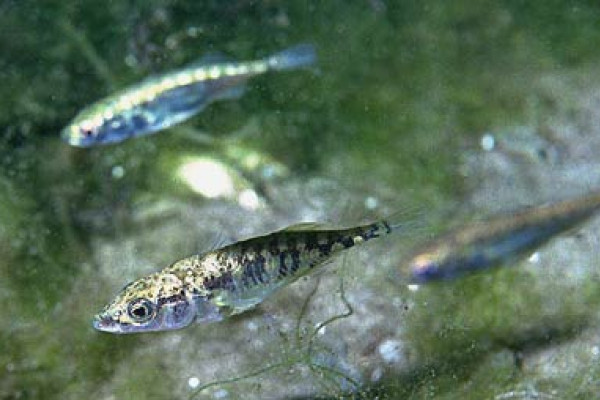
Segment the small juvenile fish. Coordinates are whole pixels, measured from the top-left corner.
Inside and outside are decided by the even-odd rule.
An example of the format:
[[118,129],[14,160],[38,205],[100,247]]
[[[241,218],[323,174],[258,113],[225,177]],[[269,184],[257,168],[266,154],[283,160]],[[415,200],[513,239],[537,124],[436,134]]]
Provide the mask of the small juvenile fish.
[[385,221],[342,230],[315,229],[315,224],[300,224],[263,236],[242,241],[211,251],[179,260],[161,271],[135,281],[126,286],[104,310],[94,318],[93,325],[98,330],[114,333],[128,333],[169,330],[182,328],[194,322],[204,323],[220,321],[231,315],[240,313],[257,305],[276,290],[295,281],[331,259],[336,254],[343,250],[390,233],[398,227]]
[[529,208],[515,214],[501,216],[467,226],[447,234],[427,245],[418,252],[404,268],[414,283],[422,283],[442,279],[451,279],[465,274],[515,261],[548,241],[557,235],[583,222],[600,209],[600,192],[585,196],[553,204]]
[[278,71],[310,66],[316,62],[315,48],[309,44],[300,44],[263,59],[246,62],[228,62],[211,57],[212,61],[205,59],[179,70],[148,78],[140,83],[124,89],[83,109],[62,132],[61,136],[69,144],[80,147],[87,147],[119,142],[129,138],[157,132],[177,124],[193,116],[213,101],[240,97],[243,93],[245,82],[250,78],[271,71]]

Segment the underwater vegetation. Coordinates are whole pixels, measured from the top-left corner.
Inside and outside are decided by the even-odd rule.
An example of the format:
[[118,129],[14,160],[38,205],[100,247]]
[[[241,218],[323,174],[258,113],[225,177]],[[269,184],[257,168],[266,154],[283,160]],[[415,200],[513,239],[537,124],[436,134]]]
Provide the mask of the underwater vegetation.
[[[515,210],[576,197],[600,189],[599,59],[597,55],[599,6],[596,2],[454,2],[354,1],[303,2],[274,0],[109,2],[24,0],[0,2],[0,130],[0,289],[2,325],[0,332],[0,398],[5,399],[205,399],[242,398],[305,399],[309,398],[452,399],[475,398],[593,398],[599,392],[598,221],[594,216],[571,233],[561,235],[505,269],[426,285],[407,285],[396,269],[418,249],[443,233],[495,215],[512,215]],[[151,274],[174,261],[306,221],[355,226],[406,210],[418,222],[413,235],[392,235],[349,251],[320,270],[274,293],[256,307],[215,324],[194,325],[182,330],[134,335],[107,335],[94,329],[89,320],[126,283]],[[315,70],[263,74],[247,81],[244,97],[214,103],[158,135],[144,135],[107,146],[73,147],[61,140],[61,131],[83,108],[145,80],[192,64],[204,56],[221,52],[234,60],[261,60],[299,43],[311,43],[319,53]]]

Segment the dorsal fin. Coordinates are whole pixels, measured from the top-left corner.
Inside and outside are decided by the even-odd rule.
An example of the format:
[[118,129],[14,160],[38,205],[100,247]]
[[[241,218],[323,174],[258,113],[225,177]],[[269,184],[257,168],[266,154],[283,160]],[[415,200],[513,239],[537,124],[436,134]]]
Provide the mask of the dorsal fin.
[[316,222],[302,222],[292,225],[280,230],[280,232],[301,232],[317,230],[322,230],[326,227],[324,225]]

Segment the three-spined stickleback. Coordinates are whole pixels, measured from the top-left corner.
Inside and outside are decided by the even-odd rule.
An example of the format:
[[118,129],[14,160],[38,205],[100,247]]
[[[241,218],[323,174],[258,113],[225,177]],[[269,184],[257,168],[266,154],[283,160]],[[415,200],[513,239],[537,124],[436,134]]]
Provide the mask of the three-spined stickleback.
[[600,209],[600,193],[595,193],[581,197],[552,204],[528,208],[513,214],[499,216],[463,227],[444,235],[428,244],[417,252],[410,262],[404,266],[402,273],[408,275],[414,283],[422,283],[442,279],[451,279],[464,274],[517,261],[523,256],[547,242],[557,235],[577,226],[595,213]]
[[151,77],[137,84],[124,89],[83,109],[63,131],[61,137],[72,146],[85,147],[119,142],[129,138],[157,132],[186,120],[196,114],[213,101],[236,98],[242,95],[245,82],[250,78],[271,71],[279,71],[304,67],[312,65],[316,62],[316,53],[314,47],[308,44],[300,44],[265,58],[253,61],[241,62],[226,61],[220,56],[207,57],[182,69]]
[[96,329],[113,333],[128,333],[166,330],[182,328],[194,322],[216,322],[254,307],[275,291],[291,283],[332,259],[334,255],[361,243],[383,236],[402,226],[382,221],[370,224],[341,230],[323,229],[311,224],[300,224],[266,235],[245,240],[211,251],[179,260],[161,271],[135,281],[126,286],[104,310],[95,317],[93,324]]

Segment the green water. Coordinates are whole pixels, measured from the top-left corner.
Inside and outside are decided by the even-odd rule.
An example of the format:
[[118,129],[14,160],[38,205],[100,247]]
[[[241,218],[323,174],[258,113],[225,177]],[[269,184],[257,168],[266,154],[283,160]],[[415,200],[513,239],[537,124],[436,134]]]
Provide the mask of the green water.
[[[524,125],[544,131],[558,115],[577,120],[580,95],[599,87],[600,4],[596,2],[456,1],[411,2],[378,0],[334,1],[43,1],[0,1],[0,263],[0,399],[168,399],[189,397],[194,377],[202,384],[247,375],[283,360],[283,367],[202,391],[193,398],[324,398],[356,395],[363,398],[434,399],[490,398],[511,392],[524,398],[538,390],[562,398],[593,398],[600,390],[597,362],[583,344],[594,343],[583,327],[595,324],[599,298],[594,274],[575,286],[535,286],[535,276],[512,269],[428,287],[415,294],[388,279],[390,267],[403,261],[402,242],[355,253],[342,274],[340,261],[321,274],[323,284],[311,300],[306,321],[298,318],[302,302],[308,298],[315,277],[283,291],[253,312],[229,322],[161,334],[114,336],[93,331],[90,318],[127,282],[220,242],[264,233],[307,218],[346,224],[407,209],[416,211],[416,218],[442,224],[478,184],[461,170],[466,152],[480,152],[480,137],[487,132],[510,132],[510,127]],[[221,52],[235,59],[255,59],[300,42],[314,43],[319,53],[318,69],[266,75],[252,81],[240,100],[216,103],[180,127],[113,146],[73,149],[59,139],[59,132],[82,107],[145,76],[183,66],[207,53]],[[181,176],[181,167],[200,160],[231,183],[214,196],[196,192]],[[338,292],[341,275],[348,284],[349,301],[357,311],[316,336],[315,357],[306,351],[306,341],[328,303],[333,314],[345,312]],[[572,363],[544,377],[518,364],[522,354],[554,349]],[[383,362],[376,350],[386,338],[402,336],[406,361]],[[368,329],[360,317],[363,304],[371,315],[380,311],[383,319]],[[389,305],[396,296],[411,307],[405,316]],[[364,264],[388,266],[369,274]],[[365,301],[378,292],[382,304]]]

